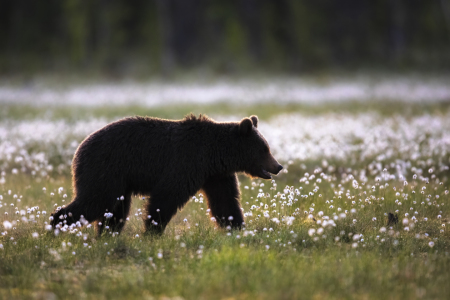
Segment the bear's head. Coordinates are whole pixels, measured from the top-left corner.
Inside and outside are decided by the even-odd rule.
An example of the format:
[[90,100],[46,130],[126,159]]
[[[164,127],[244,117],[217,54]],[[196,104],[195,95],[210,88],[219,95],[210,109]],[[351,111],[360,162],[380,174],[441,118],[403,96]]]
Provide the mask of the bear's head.
[[243,167],[244,172],[253,177],[259,177],[265,179],[272,179],[271,174],[278,174],[283,168],[272,155],[268,143],[257,128],[258,124],[258,116],[250,116],[252,117],[242,119],[239,124],[239,134],[243,145],[242,149]]

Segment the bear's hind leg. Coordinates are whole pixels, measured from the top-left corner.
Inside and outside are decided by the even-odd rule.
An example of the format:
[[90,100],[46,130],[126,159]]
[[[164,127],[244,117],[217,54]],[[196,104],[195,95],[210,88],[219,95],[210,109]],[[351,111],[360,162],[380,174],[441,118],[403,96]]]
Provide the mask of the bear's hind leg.
[[129,213],[131,204],[131,193],[128,193],[124,198],[123,200],[117,200],[117,201],[112,212],[113,216],[104,222],[109,226],[112,232],[118,232],[120,233],[124,226],[126,221],[126,219]]
[[172,195],[169,193],[153,193],[150,198],[146,209],[146,213],[144,217],[144,221],[147,232],[152,233],[158,234],[162,234],[165,228],[171,219],[176,213],[177,209],[182,207],[188,201],[189,197],[182,197],[179,195]]
[[231,175],[216,175],[207,179],[202,189],[206,195],[211,217],[214,217],[219,226],[224,227],[229,225],[234,228],[241,228],[244,221],[240,205],[240,192],[238,188],[237,174],[233,174]]
[[[108,229],[108,232],[120,232],[125,224],[130,209],[131,203],[131,193],[127,193],[123,196],[123,200],[120,198],[118,198],[111,193],[110,195],[104,198],[105,200],[101,203],[107,203],[106,207],[103,207],[100,216],[95,220],[97,221],[95,225],[98,237],[99,235],[100,237],[104,229]],[[118,192],[114,195],[122,195],[125,193]]]
[[99,217],[95,214],[95,210],[89,209],[80,196],[76,196],[72,202],[65,207],[57,211],[52,214],[52,219],[50,223],[54,228],[57,224],[66,225],[70,225],[78,221],[80,221],[82,215],[86,221],[91,222]]

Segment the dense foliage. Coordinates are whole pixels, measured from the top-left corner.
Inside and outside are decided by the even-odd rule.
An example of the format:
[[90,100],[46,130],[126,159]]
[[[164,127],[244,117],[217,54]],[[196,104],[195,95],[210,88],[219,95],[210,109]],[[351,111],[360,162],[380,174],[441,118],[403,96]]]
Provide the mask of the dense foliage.
[[99,0],[86,1],[70,0],[31,1],[25,0],[5,0],[0,3],[0,72],[8,74],[24,70],[58,70],[65,69],[98,70],[111,75],[149,73],[163,71],[167,73],[196,66],[205,66],[219,73],[266,68],[283,71],[300,71],[314,67],[347,66],[362,63],[403,66],[416,65],[436,67],[444,67],[449,65],[450,26],[450,6],[444,1],[396,0],[351,0],[339,1],[321,0],[317,1],[277,0],[214,1],[198,0],[111,1]]

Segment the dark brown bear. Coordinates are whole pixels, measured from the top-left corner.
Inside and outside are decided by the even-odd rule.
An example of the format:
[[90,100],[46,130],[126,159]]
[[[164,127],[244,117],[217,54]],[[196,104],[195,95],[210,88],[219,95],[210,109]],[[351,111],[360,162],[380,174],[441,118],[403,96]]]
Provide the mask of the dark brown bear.
[[109,124],[87,137],[80,145],[75,153],[72,166],[74,198],[70,204],[54,213],[51,225],[58,226],[69,225],[79,220],[82,215],[87,222],[97,221],[98,234],[102,232],[107,217],[108,224],[113,231],[121,231],[129,213],[132,195],[144,195],[149,196],[144,219],[147,231],[162,233],[164,229],[177,210],[182,208],[190,198],[201,189],[206,196],[211,215],[221,227],[230,225],[235,228],[240,228],[244,221],[240,206],[240,194],[236,172],[243,172],[253,177],[271,179],[271,174],[278,174],[282,167],[271,154],[268,143],[257,129],[258,119],[255,115],[237,122],[217,122],[205,116],[190,115],[183,119],[175,121],[146,117],[130,117]]

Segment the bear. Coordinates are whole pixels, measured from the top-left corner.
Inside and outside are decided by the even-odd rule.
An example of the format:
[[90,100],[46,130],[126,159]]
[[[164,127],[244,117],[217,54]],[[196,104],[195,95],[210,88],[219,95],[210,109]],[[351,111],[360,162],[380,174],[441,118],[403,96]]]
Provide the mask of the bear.
[[240,194],[237,173],[241,172],[251,177],[270,179],[281,171],[282,167],[271,153],[268,143],[258,129],[258,117],[253,115],[238,122],[218,122],[204,115],[195,116],[191,114],[180,120],[170,120],[151,117],[128,117],[109,124],[88,136],[79,146],[74,155],[72,167],[73,200],[65,207],[57,208],[50,218],[52,227],[57,228],[75,223],[81,220],[84,224],[96,222],[97,234],[101,235],[106,223],[113,232],[120,232],[125,225],[130,209],[132,195],[146,196],[144,220],[146,232],[161,234],[175,213],[185,205],[198,191],[202,191],[206,197],[211,218],[221,227],[229,227],[240,230],[245,223],[240,204]]

